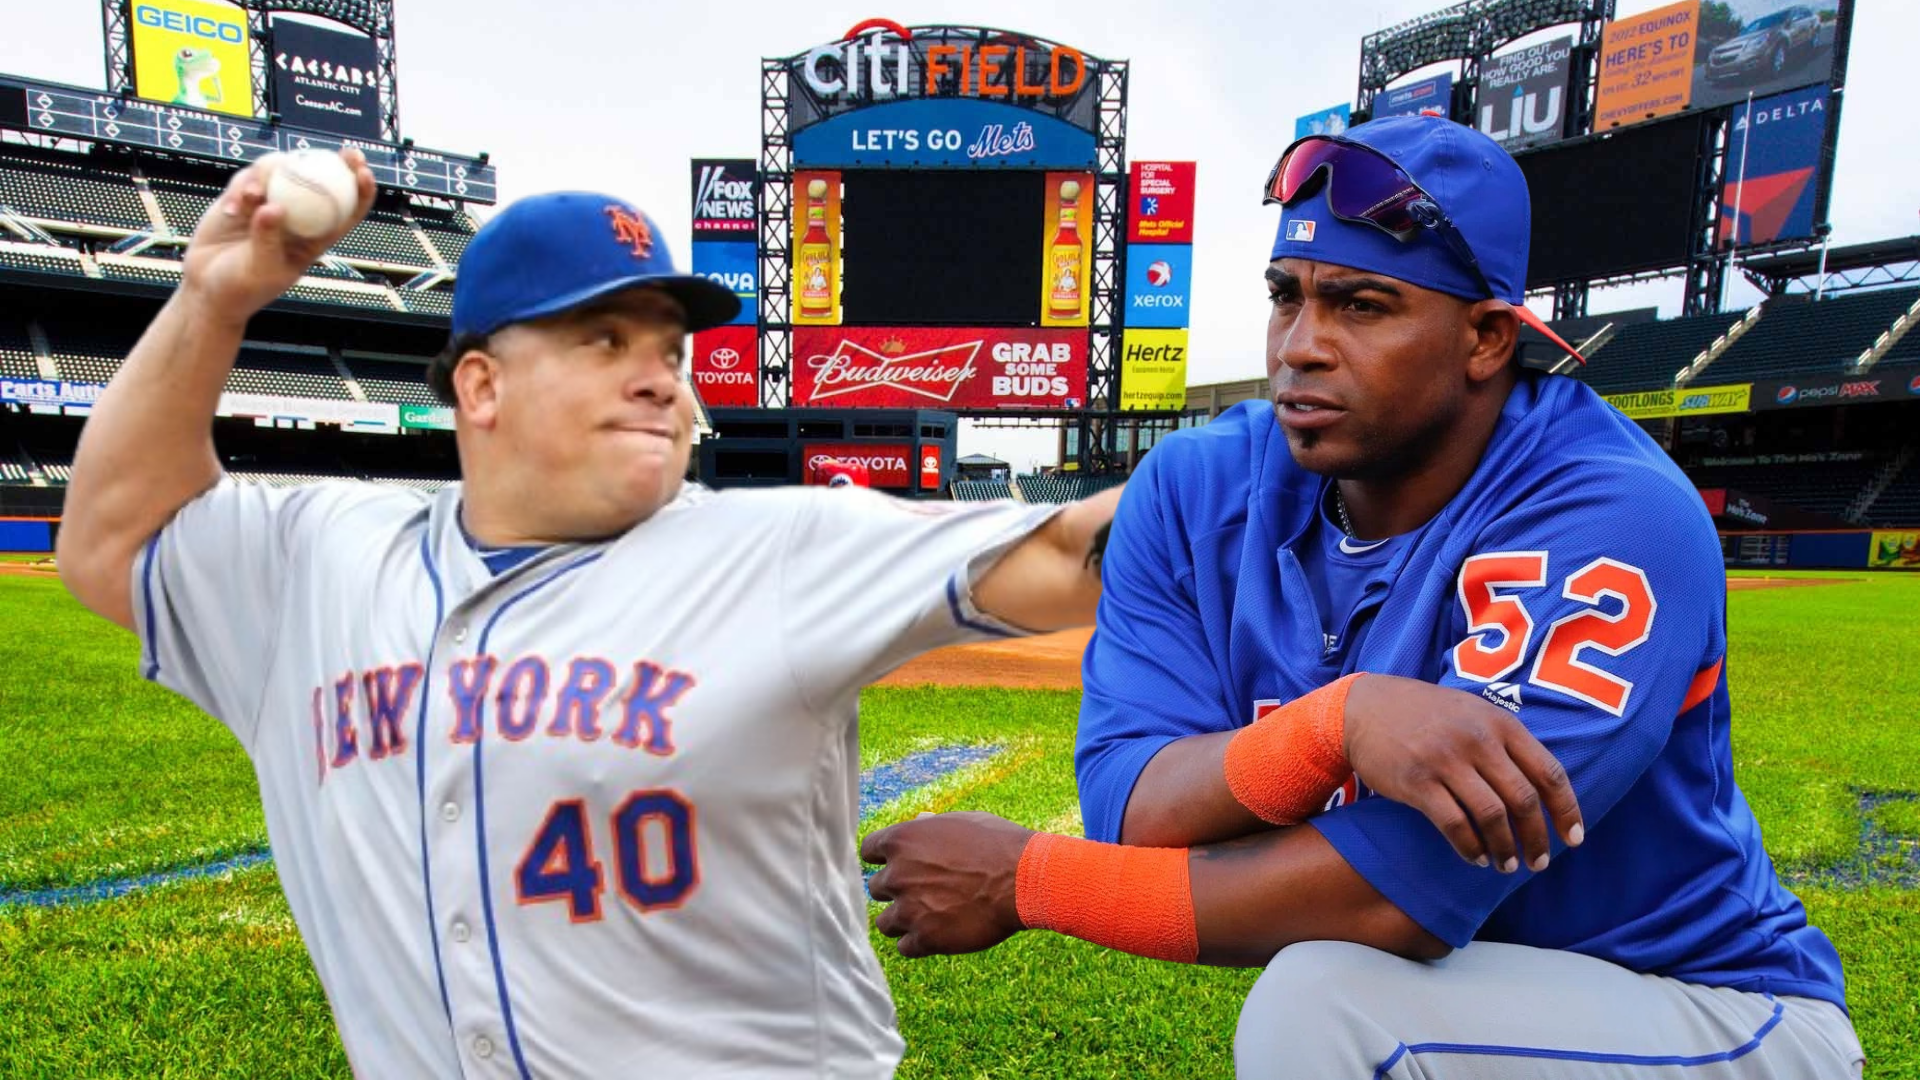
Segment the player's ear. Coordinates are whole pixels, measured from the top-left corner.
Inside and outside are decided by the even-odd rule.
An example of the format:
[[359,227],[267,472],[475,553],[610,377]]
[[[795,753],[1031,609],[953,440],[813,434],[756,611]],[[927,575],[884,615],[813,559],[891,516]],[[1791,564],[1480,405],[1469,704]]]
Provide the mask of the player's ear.
[[1519,320],[1510,305],[1503,301],[1489,299],[1472,304],[1467,311],[1467,320],[1470,331],[1471,349],[1467,359],[1466,372],[1470,381],[1477,383],[1485,382],[1499,375],[1512,360],[1518,343]]
[[497,422],[500,392],[500,361],[486,350],[475,348],[466,350],[456,361],[450,377],[460,412],[476,429],[491,429]]

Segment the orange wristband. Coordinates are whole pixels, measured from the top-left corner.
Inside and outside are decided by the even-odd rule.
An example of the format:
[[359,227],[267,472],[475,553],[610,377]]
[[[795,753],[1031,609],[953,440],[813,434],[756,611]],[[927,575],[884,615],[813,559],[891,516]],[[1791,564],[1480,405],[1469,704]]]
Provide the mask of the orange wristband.
[[1016,905],[1021,922],[1029,928],[1050,930],[1137,955],[1183,963],[1197,962],[1199,952],[1186,849],[1131,847],[1037,832],[1025,846],[1016,877]]
[[1224,757],[1225,778],[1234,798],[1263,820],[1276,825],[1296,824],[1319,812],[1352,772],[1344,751],[1344,705],[1357,672],[1297,699],[1239,731],[1227,744]]

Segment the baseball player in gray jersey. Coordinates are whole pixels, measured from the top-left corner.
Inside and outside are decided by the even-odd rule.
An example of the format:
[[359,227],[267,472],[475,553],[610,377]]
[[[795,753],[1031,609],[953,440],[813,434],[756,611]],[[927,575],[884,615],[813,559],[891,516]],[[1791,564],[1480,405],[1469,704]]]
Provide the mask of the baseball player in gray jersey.
[[[683,334],[727,320],[738,304],[726,289],[677,272],[650,220],[622,200],[576,192],[530,198],[503,210],[478,233],[460,261],[452,345],[429,375],[455,409],[463,481],[434,495],[349,481],[275,490],[225,479],[211,441],[211,417],[249,316],[281,294],[341,234],[298,241],[263,197],[270,162],[239,172],[202,222],[187,253],[183,281],[97,403],[78,447],[58,550],[63,580],[90,609],[139,634],[143,675],[186,696],[232,729],[255,765],[278,871],[356,1073],[367,1076],[888,1076],[902,1053],[886,984],[868,943],[866,902],[856,848],[859,688],[922,650],[965,641],[1091,623],[1100,585],[1088,555],[1118,493],[1066,507],[914,503],[855,488],[712,493],[686,482],[693,404],[680,369]],[[362,216],[375,192],[363,160],[350,153]]]

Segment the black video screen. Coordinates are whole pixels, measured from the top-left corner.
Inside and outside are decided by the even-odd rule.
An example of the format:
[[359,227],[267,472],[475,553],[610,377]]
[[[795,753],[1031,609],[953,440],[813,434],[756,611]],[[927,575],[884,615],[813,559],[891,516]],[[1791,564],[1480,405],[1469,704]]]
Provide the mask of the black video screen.
[[842,298],[844,322],[851,325],[1038,325],[1044,264],[1045,173],[985,170],[965,172],[849,171],[842,173]]
[[1691,245],[1690,220],[1700,162],[1698,156],[1702,117],[1687,117],[1622,130],[1608,139],[1523,154],[1517,158],[1528,183],[1531,203],[1531,238],[1527,287],[1677,266],[1687,261]]

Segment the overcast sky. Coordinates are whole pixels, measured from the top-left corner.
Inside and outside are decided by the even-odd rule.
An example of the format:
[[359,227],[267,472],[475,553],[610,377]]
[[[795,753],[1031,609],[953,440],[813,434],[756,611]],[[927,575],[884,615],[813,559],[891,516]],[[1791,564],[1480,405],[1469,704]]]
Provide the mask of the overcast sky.
[[[555,188],[591,188],[625,195],[655,215],[685,266],[689,224],[689,159],[759,154],[759,58],[799,53],[874,15],[907,24],[960,23],[1015,29],[1130,62],[1128,157],[1198,161],[1191,383],[1259,377],[1265,309],[1262,275],[1278,212],[1260,205],[1257,189],[1292,134],[1295,117],[1354,98],[1361,36],[1446,5],[1433,0],[1106,0],[1098,5],[1062,0],[925,0],[889,7],[717,0],[669,4],[643,0],[399,0],[396,13],[402,131],[424,147],[493,155],[504,199]],[[1920,4],[1914,0],[1858,0],[1831,212],[1835,245],[1920,233],[1920,151],[1911,86]],[[97,0],[6,1],[6,33],[0,33],[0,71],[88,87],[105,84],[100,8]],[[1052,457],[1052,436],[976,430],[963,437],[961,452],[993,452],[1021,468]],[[1676,279],[1592,295],[1592,312],[1659,304],[1665,316],[1678,312],[1682,284]],[[1728,302],[1748,307],[1758,294],[1739,281]],[[1646,0],[1619,0],[1621,16],[1657,6]]]

